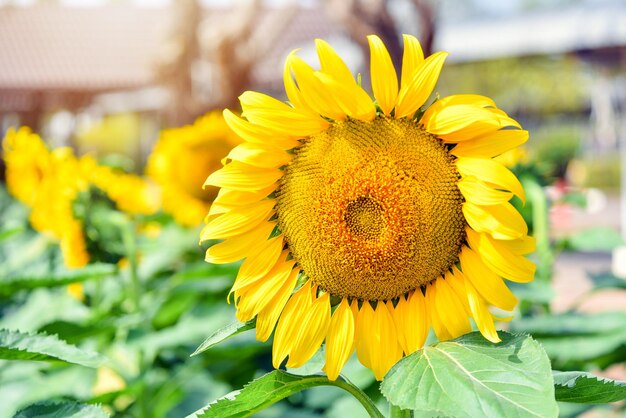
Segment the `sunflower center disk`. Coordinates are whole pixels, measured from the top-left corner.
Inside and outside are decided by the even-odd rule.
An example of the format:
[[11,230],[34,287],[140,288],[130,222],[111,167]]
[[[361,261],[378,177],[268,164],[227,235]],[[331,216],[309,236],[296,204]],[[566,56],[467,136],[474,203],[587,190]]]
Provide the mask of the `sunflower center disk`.
[[321,133],[308,138],[298,150],[291,164],[287,167],[277,194],[277,212],[279,225],[294,257],[306,274],[320,287],[334,295],[369,300],[390,300],[437,278],[456,262],[464,237],[465,222],[461,208],[463,199],[457,185],[459,175],[447,150],[436,137],[426,132],[413,121],[378,118],[371,122],[349,120],[335,125]]

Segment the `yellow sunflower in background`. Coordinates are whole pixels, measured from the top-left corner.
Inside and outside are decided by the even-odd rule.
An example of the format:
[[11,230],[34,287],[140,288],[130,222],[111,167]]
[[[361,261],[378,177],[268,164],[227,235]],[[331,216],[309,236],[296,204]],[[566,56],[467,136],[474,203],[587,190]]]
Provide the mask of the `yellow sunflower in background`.
[[103,191],[119,210],[131,214],[150,214],[158,209],[159,203],[146,181],[135,175],[119,172],[107,167],[98,165],[91,156],[84,156],[79,159],[75,156],[72,149],[66,147],[50,150],[37,134],[32,133],[29,128],[23,127],[18,130],[9,129],[3,142],[4,156],[6,167],[7,187],[9,192],[31,209],[29,219],[33,228],[59,241],[65,265],[72,268],[77,268],[86,265],[90,259],[82,220],[77,217],[74,210],[74,204],[80,193],[88,191],[93,186]]
[[398,360],[422,347],[431,326],[440,340],[451,339],[471,331],[470,318],[487,340],[499,342],[489,305],[511,312],[518,302],[503,281],[527,282],[533,280],[535,265],[523,256],[534,250],[534,239],[528,236],[525,221],[509,202],[515,195],[524,200],[524,192],[515,175],[491,158],[525,142],[529,135],[488,98],[476,95],[453,95],[425,105],[434,88],[447,53],[439,52],[425,59],[418,40],[406,34],[400,83],[385,45],[376,35],[369,36],[373,102],[334,50],[323,40],[316,41],[321,70],[314,70],[293,52],[286,60],[283,77],[289,104],[254,91],[241,94],[242,118],[226,110],[224,114],[229,126],[246,141],[229,152],[227,165],[210,175],[206,184],[221,187],[212,211],[221,215],[210,220],[201,233],[201,240],[224,240],[207,249],[206,261],[223,264],[245,258],[232,289],[240,322],[256,318],[257,339],[266,341],[274,329],[273,364],[278,368],[286,358],[288,367],[301,367],[325,341],[326,374],[334,381],[354,348],[360,361],[380,380]]
[[222,166],[221,159],[230,149],[242,141],[227,127],[221,112],[212,112],[199,118],[191,125],[162,131],[159,139],[148,161],[146,172],[162,187],[162,198],[163,210],[173,216],[176,222],[185,226],[196,226],[201,223],[217,193],[217,188],[202,189],[207,171],[211,172],[216,170]]

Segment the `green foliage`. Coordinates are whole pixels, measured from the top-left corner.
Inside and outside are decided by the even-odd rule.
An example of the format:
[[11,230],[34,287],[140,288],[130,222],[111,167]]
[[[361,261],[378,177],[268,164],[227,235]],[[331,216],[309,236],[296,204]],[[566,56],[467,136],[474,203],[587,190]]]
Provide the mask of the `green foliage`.
[[254,319],[243,323],[239,322],[235,322],[224,327],[218,330],[207,338],[192,354],[192,356],[199,354],[224,341],[242,332],[255,328],[256,323],[256,319]]
[[106,418],[110,416],[99,407],[93,405],[65,402],[41,402],[29,406],[19,411],[13,418]]
[[383,417],[369,400],[366,395],[356,387],[345,381],[338,380],[333,382],[322,376],[303,376],[295,375],[279,370],[275,370],[251,382],[243,388],[232,392],[190,415],[189,418],[225,418],[246,417],[265,408],[270,405],[298,392],[318,386],[327,385],[336,386],[348,391],[357,397],[363,404],[370,416]]
[[488,416],[526,417],[530,416],[551,417],[557,416],[558,410],[554,397],[554,391],[549,359],[539,344],[527,335],[517,335],[500,332],[502,342],[498,344],[490,343],[478,333],[469,334],[448,342],[443,342],[428,346],[399,361],[386,376],[381,386],[381,391],[390,402],[402,408],[415,410],[424,416],[446,416],[465,417]]
[[589,373],[581,372],[566,372],[554,371],[555,392],[556,400],[566,402],[592,404],[609,403],[624,400],[626,399],[626,382],[600,378]]
[[66,285],[72,283],[78,283],[94,279],[100,279],[114,274],[117,270],[116,265],[104,264],[93,264],[77,270],[60,269],[60,271],[44,273],[37,273],[26,275],[13,274],[0,278],[0,295],[9,295],[20,290],[31,289],[42,287],[54,287]]
[[68,344],[54,336],[43,334],[29,334],[17,331],[11,331],[4,329],[0,329],[0,358],[10,360],[58,361],[62,361],[82,365],[88,367],[99,367],[105,360],[102,356],[96,353],[82,350],[75,346]]

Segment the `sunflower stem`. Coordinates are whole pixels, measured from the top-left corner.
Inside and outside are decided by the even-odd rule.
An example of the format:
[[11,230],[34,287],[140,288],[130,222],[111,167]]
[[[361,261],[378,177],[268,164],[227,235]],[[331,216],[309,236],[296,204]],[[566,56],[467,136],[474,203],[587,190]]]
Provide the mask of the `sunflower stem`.
[[366,394],[359,388],[346,380],[338,379],[334,381],[328,381],[328,384],[338,387],[348,392],[358,400],[367,412],[371,418],[384,418],[384,416],[378,409],[370,397]]
[[389,417],[392,418],[412,418],[414,413],[410,410],[404,410],[397,406],[390,403],[389,406]]
[[130,287],[130,293],[132,304],[133,311],[138,311],[140,303],[139,304],[140,286],[138,272],[137,257],[135,237],[134,224],[133,222],[128,221],[123,223],[122,228],[122,239],[125,247],[127,259],[129,263]]

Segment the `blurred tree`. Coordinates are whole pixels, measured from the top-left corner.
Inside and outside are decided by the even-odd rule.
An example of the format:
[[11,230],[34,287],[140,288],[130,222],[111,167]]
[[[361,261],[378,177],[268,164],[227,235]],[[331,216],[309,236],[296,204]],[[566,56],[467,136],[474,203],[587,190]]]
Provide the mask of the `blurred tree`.
[[[389,52],[395,67],[400,69],[403,49],[400,40],[398,24],[390,10],[396,2],[385,0],[326,0],[325,4],[329,15],[343,26],[354,41],[358,43],[364,52],[364,56],[368,55],[369,48],[366,36],[370,34],[377,34],[384,42]],[[420,27],[420,32],[416,33],[426,56],[431,54],[435,30],[434,17],[434,6],[431,0],[409,0],[420,22],[414,22],[410,27]]]

